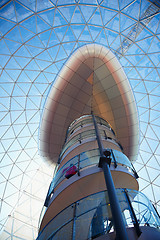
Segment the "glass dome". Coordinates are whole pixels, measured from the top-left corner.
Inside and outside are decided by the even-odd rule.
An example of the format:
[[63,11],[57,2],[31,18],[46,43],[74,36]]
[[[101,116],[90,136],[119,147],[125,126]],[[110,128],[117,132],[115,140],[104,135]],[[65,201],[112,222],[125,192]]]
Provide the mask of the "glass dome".
[[160,210],[160,137],[159,133],[160,129],[160,79],[160,4],[158,0],[116,0],[112,1],[104,0],[9,0],[1,0],[0,5],[0,103],[0,126],[1,132],[0,152],[1,156],[0,169],[0,189],[1,193],[0,220],[0,239],[35,239],[37,235],[38,221],[48,187],[53,176],[53,169],[45,163],[38,154],[38,133],[40,118],[46,97],[60,69],[71,54],[79,47],[89,43],[97,43],[106,46],[117,56],[130,82],[135,97],[139,115],[140,131],[140,139],[138,159],[134,165],[139,176],[140,191],[147,195],[157,209]]

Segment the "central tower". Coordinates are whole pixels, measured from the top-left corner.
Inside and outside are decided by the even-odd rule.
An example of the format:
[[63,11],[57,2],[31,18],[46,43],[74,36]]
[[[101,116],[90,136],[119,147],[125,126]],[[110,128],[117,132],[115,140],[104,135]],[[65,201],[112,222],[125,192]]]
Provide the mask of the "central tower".
[[[137,175],[132,163],[136,158],[138,150],[138,117],[134,97],[127,78],[120,64],[112,52],[100,45],[91,44],[78,49],[65,64],[61,70],[47,98],[42,118],[40,129],[40,150],[43,157],[48,161],[52,162],[57,167],[47,195],[45,203],[46,210],[41,223],[38,239],[83,239],[115,239],[115,234],[118,239],[147,239],[148,231],[152,235],[159,237],[158,232],[150,227],[157,227],[159,224],[159,219],[151,204],[146,199],[138,190]],[[141,225],[147,225],[149,228],[142,229]]]

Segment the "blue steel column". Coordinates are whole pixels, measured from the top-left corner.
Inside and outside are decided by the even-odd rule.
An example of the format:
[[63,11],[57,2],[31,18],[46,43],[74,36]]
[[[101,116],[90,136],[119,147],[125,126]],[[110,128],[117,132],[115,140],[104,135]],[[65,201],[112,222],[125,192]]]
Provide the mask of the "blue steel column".
[[116,193],[115,187],[113,181],[110,170],[109,165],[107,162],[107,158],[104,155],[103,151],[104,151],[101,139],[96,121],[95,116],[92,114],[93,121],[95,129],[96,135],[97,140],[99,148],[101,159],[105,159],[101,161],[101,166],[103,170],[106,184],[111,207],[112,215],[116,232],[116,239],[119,240],[128,240],[128,237],[123,219],[119,203]]

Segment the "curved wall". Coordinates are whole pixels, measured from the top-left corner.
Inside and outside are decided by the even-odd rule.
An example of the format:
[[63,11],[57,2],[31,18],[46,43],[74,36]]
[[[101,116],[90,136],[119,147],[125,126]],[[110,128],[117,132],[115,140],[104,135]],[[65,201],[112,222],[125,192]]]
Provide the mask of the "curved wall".
[[103,46],[95,44],[89,44],[80,48],[72,54],[59,73],[46,101],[41,122],[39,138],[39,148],[42,156],[53,163],[57,163],[60,152],[65,139],[66,132],[68,127],[73,120],[85,114],[89,114],[92,112],[96,115],[108,121],[116,133],[118,140],[124,148],[124,153],[129,157],[131,161],[135,161],[137,156],[139,135],[138,117],[137,110],[133,94],[128,80],[119,62],[111,51]]

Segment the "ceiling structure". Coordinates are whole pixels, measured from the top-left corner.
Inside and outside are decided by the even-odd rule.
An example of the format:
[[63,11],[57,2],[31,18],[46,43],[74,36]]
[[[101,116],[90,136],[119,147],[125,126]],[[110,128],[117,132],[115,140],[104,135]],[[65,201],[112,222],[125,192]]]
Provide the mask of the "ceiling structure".
[[61,151],[66,138],[66,132],[71,123],[76,119],[84,115],[93,114],[102,118],[108,122],[114,131],[117,139],[123,147],[124,154],[133,162],[136,162],[139,145],[139,123],[137,109],[133,93],[126,75],[125,74],[122,67],[114,54],[110,50],[103,46],[98,44],[86,44],[75,51],[64,64],[61,70],[58,74],[52,87],[47,97],[44,108],[39,129],[39,150],[43,158],[56,164],[60,161]]
[[54,171],[40,156],[38,150],[38,129],[45,100],[51,86],[54,82],[58,73],[68,58],[77,48],[90,43],[102,44],[111,50],[118,58],[128,78],[135,97],[139,115],[140,135],[139,152],[137,160],[134,165],[139,175],[140,190],[147,195],[157,209],[160,210],[160,123],[160,39],[160,1],[148,0],[116,0],[112,1],[104,0],[18,0],[1,0],[0,5],[0,130],[1,137],[0,148],[1,159],[0,164],[0,195],[1,199],[0,212],[0,239],[35,239],[37,235],[39,215]]

